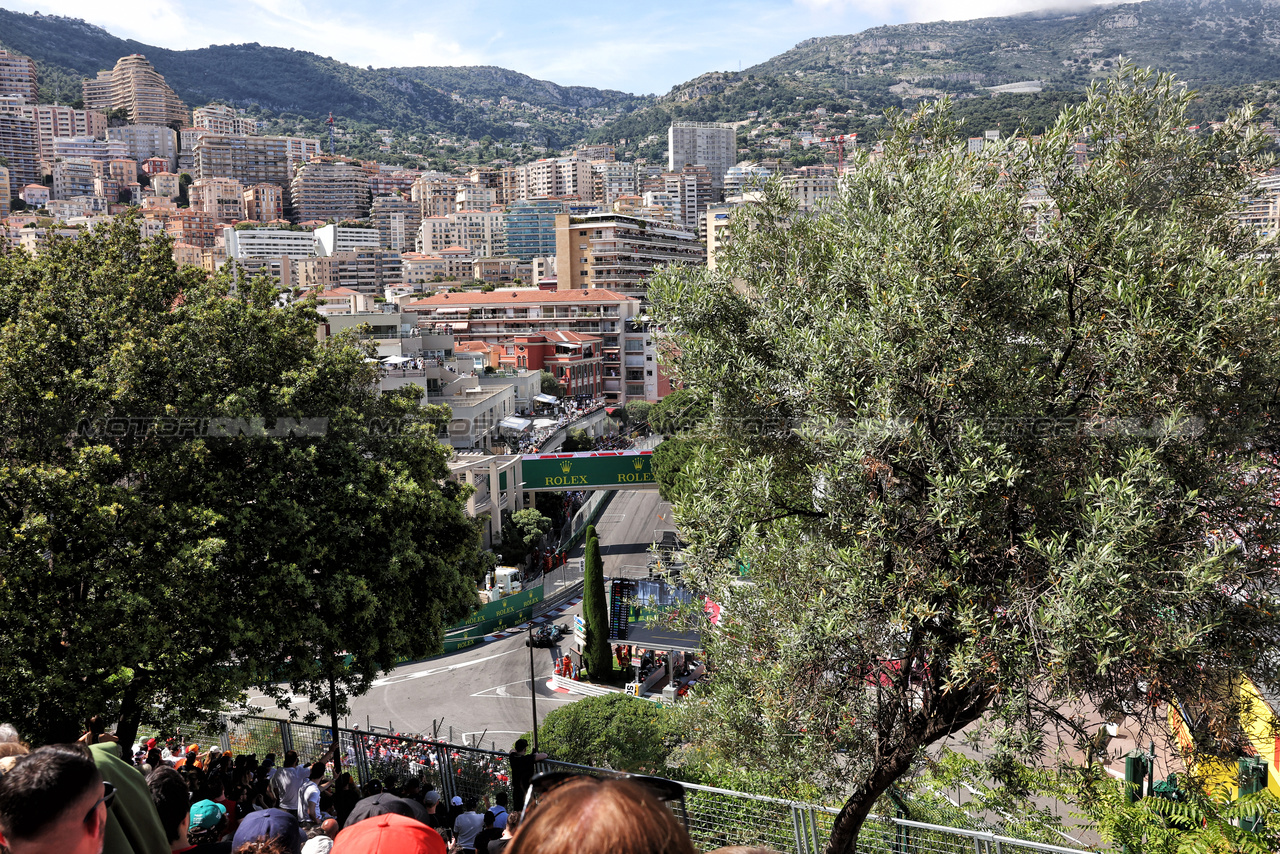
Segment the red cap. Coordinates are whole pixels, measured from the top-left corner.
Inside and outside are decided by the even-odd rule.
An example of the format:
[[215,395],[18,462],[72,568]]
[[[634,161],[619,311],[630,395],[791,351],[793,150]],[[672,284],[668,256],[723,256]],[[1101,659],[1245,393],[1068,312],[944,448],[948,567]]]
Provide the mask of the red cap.
[[446,854],[445,843],[437,831],[416,820],[397,814],[389,813],[359,821],[342,830],[335,839],[330,854]]

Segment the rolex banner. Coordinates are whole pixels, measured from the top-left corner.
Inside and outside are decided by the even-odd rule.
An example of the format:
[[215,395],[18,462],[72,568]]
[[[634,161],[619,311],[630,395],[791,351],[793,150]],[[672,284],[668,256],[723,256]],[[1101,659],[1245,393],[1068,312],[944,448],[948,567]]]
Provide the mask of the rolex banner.
[[481,606],[462,622],[446,630],[443,652],[452,652],[472,646],[483,640],[486,635],[526,622],[532,617],[534,606],[542,601],[544,588],[540,585]]
[[633,488],[638,485],[654,483],[651,462],[653,452],[628,450],[522,456],[523,489],[527,491],[608,489]]

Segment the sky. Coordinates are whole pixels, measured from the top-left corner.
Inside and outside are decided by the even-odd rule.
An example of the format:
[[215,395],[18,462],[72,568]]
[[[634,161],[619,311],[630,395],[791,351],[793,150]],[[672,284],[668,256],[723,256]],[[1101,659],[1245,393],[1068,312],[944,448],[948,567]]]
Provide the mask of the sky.
[[120,37],[175,50],[247,42],[306,50],[359,66],[497,65],[564,85],[582,85],[656,95],[705,72],[743,69],[783,52],[806,38],[854,33],[881,24],[974,18],[1052,8],[1083,0],[713,0],[618,3],[578,0],[542,4],[518,0],[482,0],[466,3],[431,0],[385,0],[375,3],[326,0],[173,0],[1,0],[8,10],[79,17]]

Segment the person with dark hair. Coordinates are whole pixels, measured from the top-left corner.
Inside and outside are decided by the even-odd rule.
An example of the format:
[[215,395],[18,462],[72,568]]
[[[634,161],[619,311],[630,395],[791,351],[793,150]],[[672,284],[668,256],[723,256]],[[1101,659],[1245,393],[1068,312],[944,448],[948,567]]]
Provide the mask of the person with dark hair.
[[[483,814],[483,823],[482,828],[475,838],[474,847],[478,854],[484,854],[488,852],[490,843],[502,837],[502,829],[495,826],[495,815],[492,808]],[[507,817],[504,812],[504,819]]]
[[87,750],[67,746],[41,748],[19,759],[9,772],[0,777],[0,844],[11,854],[100,854],[103,849],[108,810],[114,798],[114,788],[106,784]]
[[151,772],[147,778],[147,786],[170,845],[171,851],[181,851],[191,847],[188,836],[189,809],[191,804],[189,791],[182,775],[175,769],[164,767]]
[[355,805],[364,796],[349,772],[344,772],[337,780],[334,788],[335,812],[340,825],[345,827],[347,819]]
[[[502,854],[505,848],[518,830],[522,815],[520,812],[509,812],[506,825],[503,830],[500,838],[490,843],[488,847],[488,854]],[[483,850],[477,854],[487,854]]]
[[507,821],[508,813],[507,807],[508,801],[508,795],[505,790],[501,790],[494,797],[495,804],[488,810],[494,814],[494,825],[500,832],[505,826]]
[[527,813],[514,837],[502,854],[559,854],[570,850],[578,854],[696,854],[687,831],[671,811],[642,785],[627,779],[608,779],[581,776],[571,778],[548,791]]
[[544,753],[528,754],[529,742],[522,737],[515,742],[514,749],[509,755],[513,793],[513,809],[522,810],[524,806],[525,795],[534,775],[536,762],[544,760],[549,757]]
[[307,779],[299,790],[298,797],[298,816],[304,827],[318,825],[323,819],[320,808],[321,792],[321,782],[326,770],[326,764],[322,761],[318,761],[311,766]]

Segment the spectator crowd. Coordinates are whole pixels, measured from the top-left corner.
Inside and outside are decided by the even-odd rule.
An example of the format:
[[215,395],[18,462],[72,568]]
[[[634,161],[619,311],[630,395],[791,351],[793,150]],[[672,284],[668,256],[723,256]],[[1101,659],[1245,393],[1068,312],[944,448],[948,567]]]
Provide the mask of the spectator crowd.
[[[438,790],[418,777],[371,779],[361,786],[348,773],[328,774],[339,743],[335,740],[308,764],[288,750],[279,764],[271,753],[264,758],[176,743],[166,749],[151,738],[126,750],[93,719],[78,743],[29,748],[12,725],[0,724],[0,854],[393,854],[551,854],[556,851],[589,854],[696,854],[688,832],[682,785],[668,780],[628,775],[598,778],[565,771],[534,776],[535,766],[546,754],[530,753],[524,738],[507,757],[513,800],[503,786],[490,802],[453,797],[446,803]],[[720,849],[713,854],[775,854],[762,849]]]

